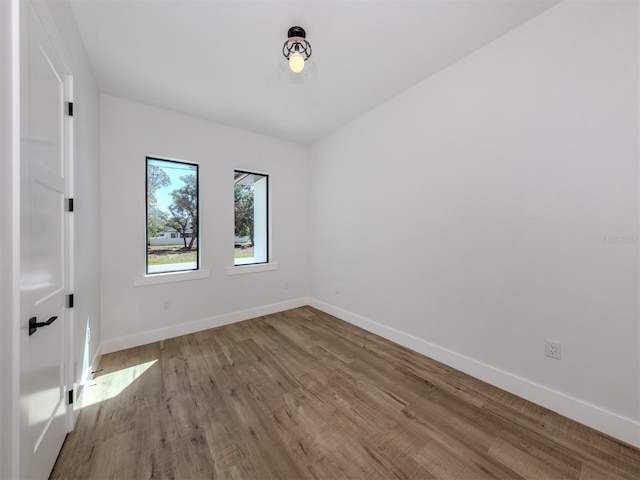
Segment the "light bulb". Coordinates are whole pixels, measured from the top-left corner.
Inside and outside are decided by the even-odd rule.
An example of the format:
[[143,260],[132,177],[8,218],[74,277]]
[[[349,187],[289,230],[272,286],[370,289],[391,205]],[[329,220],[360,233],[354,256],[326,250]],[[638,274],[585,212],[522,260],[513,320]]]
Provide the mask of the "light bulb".
[[298,73],[302,72],[305,66],[305,61],[303,57],[300,53],[292,53],[289,58],[289,67],[294,73]]

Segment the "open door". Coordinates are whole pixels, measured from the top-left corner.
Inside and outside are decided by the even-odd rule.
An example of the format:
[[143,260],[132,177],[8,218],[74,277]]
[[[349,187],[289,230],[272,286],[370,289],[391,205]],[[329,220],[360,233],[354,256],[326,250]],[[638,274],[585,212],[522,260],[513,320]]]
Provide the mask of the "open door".
[[69,186],[68,158],[70,121],[65,100],[68,75],[51,41],[30,2],[23,2],[21,14],[21,64],[20,68],[21,88],[21,163],[20,200],[21,204],[20,233],[21,263],[20,400],[20,458],[21,476],[28,478],[48,478],[68,431],[70,410],[67,391],[68,375],[67,367],[70,330],[66,305],[69,278],[70,232],[66,196]]

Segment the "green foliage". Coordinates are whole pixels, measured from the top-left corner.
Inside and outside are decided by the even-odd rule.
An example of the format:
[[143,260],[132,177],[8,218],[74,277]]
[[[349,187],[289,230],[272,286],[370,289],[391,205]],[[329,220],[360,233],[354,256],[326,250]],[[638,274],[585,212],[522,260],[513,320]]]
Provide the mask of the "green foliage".
[[157,206],[157,199],[155,195],[158,189],[165,187],[171,184],[171,181],[167,173],[159,166],[147,164],[147,201],[150,206]]
[[252,249],[251,250],[247,249],[248,250],[239,250],[239,251],[235,253],[234,258],[250,258],[254,256],[254,253]]
[[236,236],[241,237],[249,236],[251,232],[251,231],[248,225],[244,224],[238,229],[236,229]]
[[193,252],[191,258],[183,257],[179,257],[168,255],[163,256],[155,255],[148,255],[148,265],[165,265],[170,264],[189,263],[196,262],[195,252]]
[[166,214],[157,208],[157,199],[156,194],[157,190],[170,185],[171,181],[166,172],[159,166],[147,164],[147,171],[147,243],[149,244],[151,238],[157,236],[165,231]]
[[158,236],[163,233],[166,229],[166,225],[167,215],[159,209],[154,205],[149,205],[148,210],[147,232],[148,242],[152,238]]
[[197,262],[197,257],[196,252],[190,251],[185,251],[182,247],[169,245],[167,246],[157,246],[148,248],[148,265],[152,266],[157,265],[188,263]]
[[253,187],[251,186],[237,184],[234,186],[235,220],[235,236],[241,237],[244,236],[249,236],[253,245],[254,204],[254,196]]

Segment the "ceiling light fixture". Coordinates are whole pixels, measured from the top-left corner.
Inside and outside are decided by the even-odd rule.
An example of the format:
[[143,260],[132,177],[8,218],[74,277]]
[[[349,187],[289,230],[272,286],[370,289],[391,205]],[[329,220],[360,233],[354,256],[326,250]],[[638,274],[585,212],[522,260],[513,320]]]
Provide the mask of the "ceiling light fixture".
[[298,82],[311,77],[315,72],[315,65],[308,61],[312,53],[311,45],[306,39],[306,32],[302,27],[294,26],[288,29],[288,38],[284,43],[282,51],[287,63],[280,66],[280,71],[281,75],[294,82]]

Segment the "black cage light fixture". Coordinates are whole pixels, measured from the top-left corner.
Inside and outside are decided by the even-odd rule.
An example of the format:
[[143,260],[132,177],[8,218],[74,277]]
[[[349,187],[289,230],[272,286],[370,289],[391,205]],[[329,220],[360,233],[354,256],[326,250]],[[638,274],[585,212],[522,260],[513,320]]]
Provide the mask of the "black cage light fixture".
[[308,61],[312,54],[312,49],[310,44],[307,40],[304,28],[297,26],[293,26],[288,29],[287,39],[284,43],[282,49],[283,56],[287,60],[286,65],[281,65],[280,74],[286,77],[293,81],[299,81],[311,77],[315,72],[315,65]]
[[290,70],[295,73],[301,73],[305,66],[305,62],[308,60],[312,53],[311,45],[309,43],[306,39],[306,32],[302,27],[294,26],[288,29],[288,39],[284,42],[283,49],[283,55],[288,61]]

